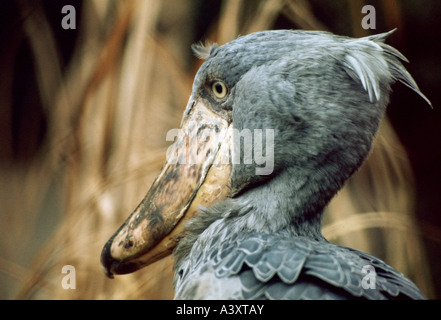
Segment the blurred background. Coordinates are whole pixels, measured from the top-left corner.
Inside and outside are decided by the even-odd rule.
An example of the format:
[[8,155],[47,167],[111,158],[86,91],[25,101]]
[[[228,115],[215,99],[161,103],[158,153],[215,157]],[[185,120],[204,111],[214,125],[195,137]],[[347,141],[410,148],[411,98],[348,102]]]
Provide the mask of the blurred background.
[[[145,195],[165,159],[166,131],[179,127],[181,116],[189,96],[194,75],[201,62],[192,55],[190,45],[203,39],[223,44],[238,36],[265,29],[299,29],[326,30],[337,34],[358,37],[399,28],[387,41],[402,52],[410,61],[406,66],[433,105],[433,110],[417,95],[402,85],[394,85],[390,105],[372,154],[367,162],[331,203],[325,214],[323,232],[330,241],[374,254],[387,262],[412,279],[430,299],[441,298],[441,195],[440,191],[441,129],[441,44],[441,2],[429,0],[334,0],[256,0],[250,1],[227,0],[7,0],[0,3],[0,299],[169,299],[173,297],[171,256],[133,274],[107,279],[101,270],[99,258],[103,245]],[[368,4],[376,8],[376,30],[364,30],[361,25],[363,6]],[[70,264],[76,269],[76,290],[67,290],[62,288],[62,267]],[[61,23],[65,4],[75,7],[75,29],[64,29]]]

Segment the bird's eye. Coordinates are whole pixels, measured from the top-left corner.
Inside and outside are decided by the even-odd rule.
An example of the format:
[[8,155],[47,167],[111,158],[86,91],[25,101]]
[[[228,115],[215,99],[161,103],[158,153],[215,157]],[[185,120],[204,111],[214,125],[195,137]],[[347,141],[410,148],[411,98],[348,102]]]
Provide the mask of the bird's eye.
[[221,99],[225,98],[225,97],[227,94],[227,88],[225,84],[221,81],[215,81],[212,85],[212,90],[216,98]]

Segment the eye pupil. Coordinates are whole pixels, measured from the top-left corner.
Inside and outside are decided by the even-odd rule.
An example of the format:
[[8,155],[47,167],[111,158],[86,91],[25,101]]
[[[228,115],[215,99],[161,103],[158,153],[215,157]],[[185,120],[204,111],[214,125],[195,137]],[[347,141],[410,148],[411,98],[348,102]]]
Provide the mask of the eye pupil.
[[215,85],[215,89],[218,94],[222,94],[223,88],[221,84],[220,83],[216,83]]

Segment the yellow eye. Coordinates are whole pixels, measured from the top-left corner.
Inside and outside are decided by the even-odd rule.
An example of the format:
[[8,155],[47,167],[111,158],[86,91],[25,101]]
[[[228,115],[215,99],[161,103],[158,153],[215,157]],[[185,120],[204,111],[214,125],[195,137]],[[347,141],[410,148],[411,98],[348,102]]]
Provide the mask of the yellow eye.
[[212,84],[212,90],[215,96],[219,99],[223,99],[227,94],[227,88],[225,84],[221,81],[217,81]]

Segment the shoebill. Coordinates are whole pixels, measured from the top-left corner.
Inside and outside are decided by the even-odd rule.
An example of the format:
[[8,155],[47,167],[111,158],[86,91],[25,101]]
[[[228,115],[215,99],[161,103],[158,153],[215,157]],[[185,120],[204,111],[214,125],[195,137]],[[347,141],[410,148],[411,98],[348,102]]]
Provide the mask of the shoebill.
[[424,299],[423,293],[409,279],[382,261],[364,252],[335,245],[327,241],[321,233],[321,220],[324,209],[331,199],[368,156],[389,99],[392,84],[398,81],[412,89],[430,104],[400,61],[406,59],[399,51],[384,43],[391,32],[355,39],[325,32],[279,30],[258,32],[238,38],[224,45],[194,46],[195,53],[205,61],[197,72],[181,126],[174,134],[175,142],[168,148],[166,162],[144,199],[104,246],[101,261],[107,276],[130,273],[173,253],[175,257],[175,299]]

